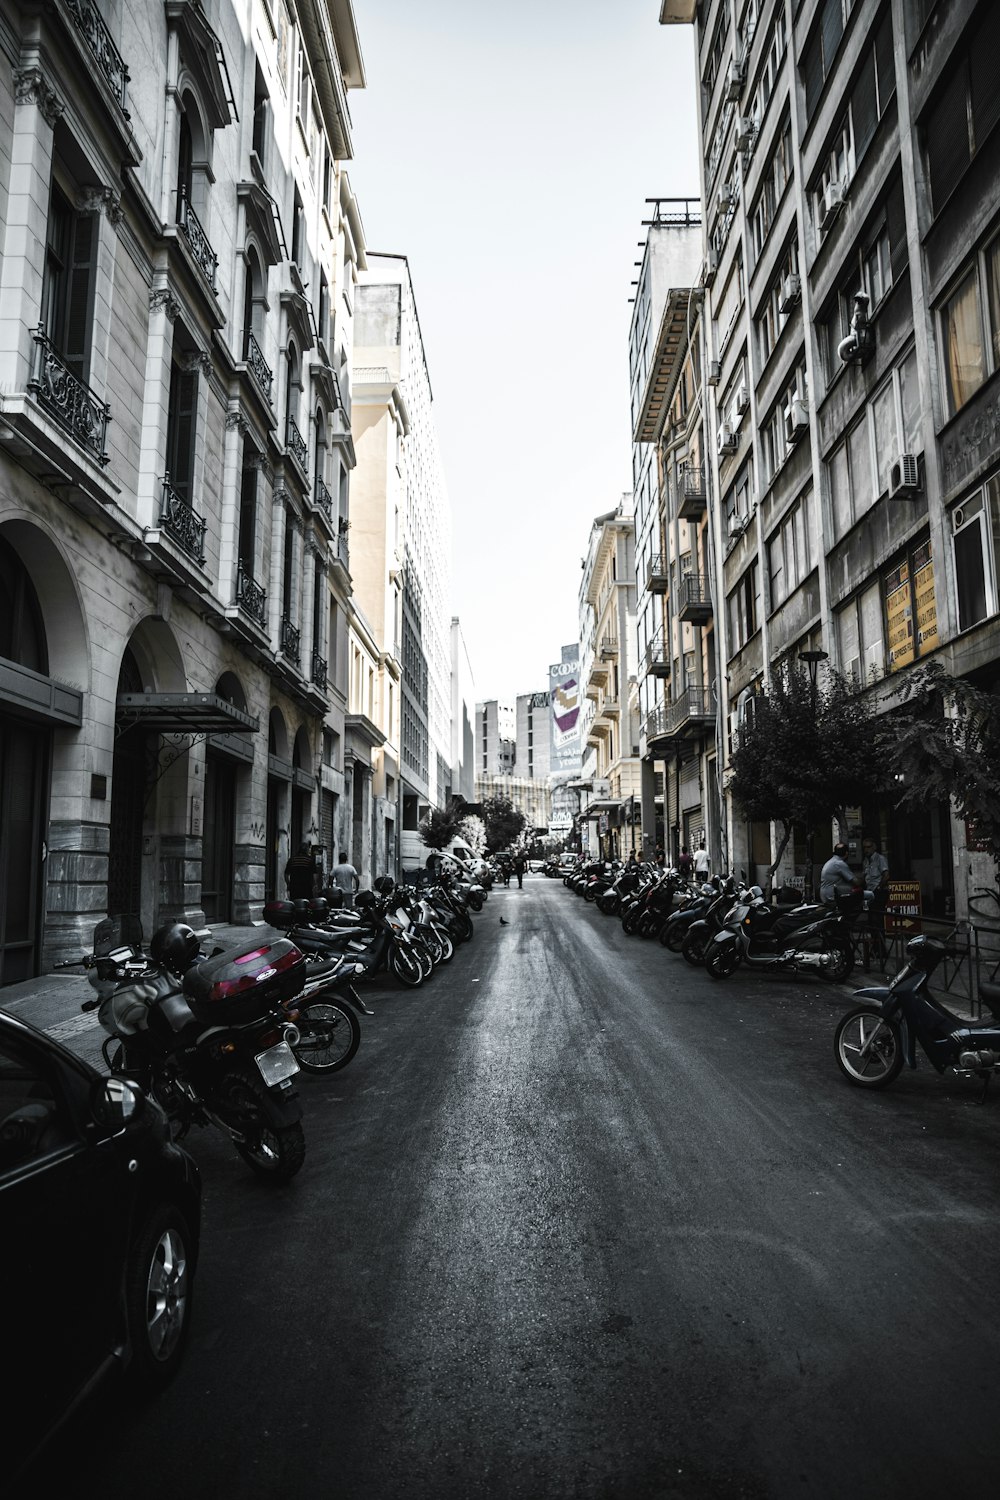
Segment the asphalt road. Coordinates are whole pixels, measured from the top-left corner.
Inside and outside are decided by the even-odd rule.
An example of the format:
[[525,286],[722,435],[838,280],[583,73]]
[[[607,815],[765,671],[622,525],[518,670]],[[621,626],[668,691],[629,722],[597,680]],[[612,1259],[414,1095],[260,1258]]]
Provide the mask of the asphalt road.
[[940,1497],[995,1493],[1000,1403],[1000,1089],[984,1109],[974,1086],[921,1069],[882,1094],[861,1094],[838,1076],[831,1037],[845,997],[829,987],[736,978],[719,985],[539,876],[490,896],[471,942],[424,989],[375,991],[360,1053],[342,1075],[302,1080],[309,1157],[299,1178],[279,1191],[257,1181],[218,1136],[202,1133],[189,1142],[205,1173],[205,1226],[193,1339],[179,1380],[152,1405],[137,1411],[107,1392],[51,1455],[52,1474],[72,1463],[77,1484],[104,1497],[383,1500],[634,1497]]

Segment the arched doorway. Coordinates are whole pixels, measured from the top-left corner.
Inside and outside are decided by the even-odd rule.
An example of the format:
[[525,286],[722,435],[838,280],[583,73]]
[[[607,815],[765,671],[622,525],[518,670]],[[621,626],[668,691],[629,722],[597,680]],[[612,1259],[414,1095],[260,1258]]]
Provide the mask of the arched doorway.
[[[0,714],[0,985],[11,984],[30,977],[37,971],[43,908],[42,887],[52,730],[21,715],[5,701]],[[44,676],[48,674],[48,649],[41,610],[31,579],[14,549],[0,539],[0,659]]]
[[[125,730],[117,736],[113,755],[107,910],[110,915],[140,915],[142,908],[142,848],[144,804],[148,774],[148,735],[140,726],[134,726]],[[144,686],[141,670],[131,649],[126,647],[123,654],[117,689],[118,693],[142,693]]]

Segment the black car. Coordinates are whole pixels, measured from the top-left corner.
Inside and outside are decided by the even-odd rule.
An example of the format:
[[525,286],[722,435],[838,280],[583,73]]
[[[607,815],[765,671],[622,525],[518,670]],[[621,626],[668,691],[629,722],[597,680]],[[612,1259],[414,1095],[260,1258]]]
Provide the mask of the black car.
[[201,1224],[201,1184],[196,1163],[171,1140],[163,1110],[126,1079],[104,1077],[55,1041],[18,1019],[0,1010],[0,1341],[0,1441],[6,1476],[22,1474],[49,1438],[105,1375],[128,1365],[130,1388],[157,1388],[175,1374],[187,1340]]

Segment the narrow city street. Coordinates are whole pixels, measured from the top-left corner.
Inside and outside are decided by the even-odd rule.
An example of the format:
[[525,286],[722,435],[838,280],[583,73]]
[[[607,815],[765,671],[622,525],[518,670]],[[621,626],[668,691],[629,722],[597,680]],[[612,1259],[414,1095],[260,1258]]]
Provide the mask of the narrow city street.
[[996,1216],[1000,1161],[1000,1094],[979,1107],[979,1088],[920,1069],[880,1096],[851,1090],[835,1067],[831,1038],[846,995],[830,987],[736,978],[722,985],[603,917],[555,881],[536,876],[491,894],[469,943],[422,990],[374,989],[360,1053],[342,1075],[303,1079],[309,1157],[300,1176],[282,1191],[256,1181],[216,1134],[189,1140],[205,1176],[205,1226],[192,1342],[179,1380],[150,1407],[136,1412],[106,1392],[50,1456],[53,1475],[70,1464],[83,1491],[105,1496],[405,1500],[488,1497],[922,1497],[987,1493],[995,1485],[1000,1326],[992,1303],[1000,1278]]

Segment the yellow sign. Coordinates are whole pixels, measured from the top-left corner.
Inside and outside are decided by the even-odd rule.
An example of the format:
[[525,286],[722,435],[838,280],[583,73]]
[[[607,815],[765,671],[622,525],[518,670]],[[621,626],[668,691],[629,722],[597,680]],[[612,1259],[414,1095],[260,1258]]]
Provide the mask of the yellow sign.
[[897,670],[915,660],[909,566],[905,562],[887,576],[885,583],[885,601],[890,671]]
[[895,881],[889,883],[889,891],[885,915],[885,931],[905,933],[913,935],[922,931],[922,909],[921,886],[919,881]]
[[930,542],[916,550],[913,559],[913,592],[915,603],[917,651],[920,656],[936,648],[938,641],[935,586]]

